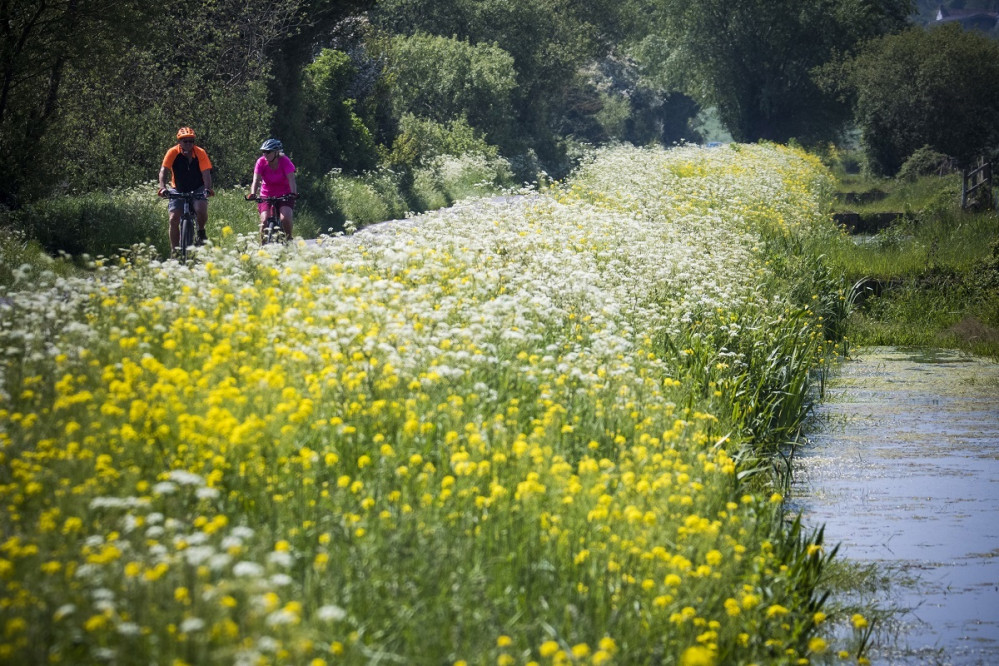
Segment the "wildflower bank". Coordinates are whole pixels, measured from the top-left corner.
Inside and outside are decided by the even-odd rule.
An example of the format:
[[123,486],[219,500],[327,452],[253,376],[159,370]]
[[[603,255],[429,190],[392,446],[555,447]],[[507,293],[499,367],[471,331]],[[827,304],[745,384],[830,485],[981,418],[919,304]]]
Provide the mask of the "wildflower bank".
[[766,473],[775,447],[803,418],[809,373],[823,360],[842,300],[818,266],[787,251],[804,237],[829,231],[820,207],[825,172],[804,154],[773,146],[602,151],[568,184],[505,204],[475,203],[317,243],[258,249],[248,237],[228,248],[205,249],[191,267],[149,260],[103,266],[93,280],[24,273],[0,309],[0,497],[5,507],[0,555],[0,661],[7,663],[472,663],[809,663],[827,650],[817,579],[830,553],[781,521],[781,500]]

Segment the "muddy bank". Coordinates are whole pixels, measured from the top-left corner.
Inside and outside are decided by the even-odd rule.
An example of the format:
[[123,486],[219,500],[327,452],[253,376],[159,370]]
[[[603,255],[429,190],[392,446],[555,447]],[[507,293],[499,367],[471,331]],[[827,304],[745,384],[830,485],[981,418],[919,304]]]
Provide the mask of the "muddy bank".
[[834,374],[811,427],[809,444],[798,451],[794,494],[809,526],[826,525],[827,543],[841,543],[841,555],[852,560],[877,563],[904,575],[910,581],[895,583],[887,596],[876,600],[880,606],[904,609],[897,617],[898,624],[879,634],[881,643],[872,657],[873,664],[999,664],[999,365],[955,352],[872,348],[860,350]]

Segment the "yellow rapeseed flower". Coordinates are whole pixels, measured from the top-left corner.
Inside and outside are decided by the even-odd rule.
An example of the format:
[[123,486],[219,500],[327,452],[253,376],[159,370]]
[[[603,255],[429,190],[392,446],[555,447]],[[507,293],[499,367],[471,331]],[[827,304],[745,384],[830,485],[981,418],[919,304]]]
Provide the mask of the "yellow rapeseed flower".
[[827,641],[821,637],[812,637],[809,641],[808,648],[810,653],[821,654],[825,652],[828,647]]
[[680,666],[714,666],[716,662],[715,655],[710,649],[702,646],[690,646],[681,654],[680,661]]
[[546,658],[552,657],[554,655],[560,650],[559,644],[552,639],[541,644],[539,648],[539,653],[541,657]]

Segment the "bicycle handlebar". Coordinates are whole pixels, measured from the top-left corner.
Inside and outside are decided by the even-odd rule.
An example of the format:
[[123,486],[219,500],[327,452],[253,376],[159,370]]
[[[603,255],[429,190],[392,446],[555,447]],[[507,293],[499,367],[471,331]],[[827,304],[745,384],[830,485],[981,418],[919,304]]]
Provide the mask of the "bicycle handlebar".
[[278,196],[263,196],[251,194],[246,196],[246,200],[267,203],[276,203],[293,201],[298,198],[298,193],[290,193]]
[[207,199],[208,197],[207,193],[203,192],[180,192],[172,188],[166,188],[162,196],[168,199],[178,199],[201,200]]

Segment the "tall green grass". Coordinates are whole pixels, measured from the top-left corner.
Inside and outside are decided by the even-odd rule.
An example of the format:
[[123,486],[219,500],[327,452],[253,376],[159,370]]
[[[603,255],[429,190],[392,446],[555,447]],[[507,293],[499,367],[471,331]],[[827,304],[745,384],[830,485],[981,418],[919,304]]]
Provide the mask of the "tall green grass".
[[884,199],[861,205],[835,204],[840,209],[901,212],[895,224],[875,234],[852,236],[845,233],[833,236],[814,236],[809,239],[809,251],[824,255],[830,268],[856,287],[850,298],[858,304],[847,323],[849,341],[859,345],[896,345],[956,347],[999,358],[999,212],[960,209],[960,175],[924,176],[914,179],[874,179],[860,175],[845,176],[840,179],[839,190],[884,192]]
[[932,271],[972,272],[991,256],[991,245],[999,236],[999,216],[993,213],[968,213],[952,207],[944,210],[920,210],[900,219],[894,225],[874,235],[858,236],[843,235],[822,248],[830,263],[853,281],[866,277],[881,279],[913,279]]
[[70,256],[52,257],[36,241],[30,240],[23,231],[9,227],[0,226],[0,288],[8,288],[18,283],[29,284],[36,278],[40,272],[47,271],[62,276],[68,276],[77,273],[79,269]]

